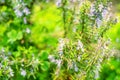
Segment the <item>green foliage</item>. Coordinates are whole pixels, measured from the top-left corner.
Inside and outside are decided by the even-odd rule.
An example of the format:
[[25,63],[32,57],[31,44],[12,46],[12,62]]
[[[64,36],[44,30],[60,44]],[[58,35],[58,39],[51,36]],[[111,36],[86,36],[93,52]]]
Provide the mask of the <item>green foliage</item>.
[[[120,23],[117,24],[113,27],[107,32],[108,36],[111,37],[112,43],[113,41],[113,46],[114,46],[119,49],[120,49],[120,45],[118,45],[120,42],[120,35],[119,37],[120,31]],[[111,33],[112,33],[112,34],[111,35]]]
[[[80,80],[78,79],[85,80],[92,80],[97,79],[99,70],[102,63],[111,56],[112,52],[109,52],[113,49],[109,48],[109,40],[104,38],[104,33],[115,24],[115,20],[112,15],[109,15],[110,10],[109,9],[111,5],[108,0],[102,0],[104,1],[99,0],[92,2],[88,0],[81,0],[79,3],[79,0],[22,0],[0,0],[0,80]],[[118,28],[119,24],[116,24],[117,28]],[[112,34],[113,41],[115,40]],[[118,34],[120,32],[118,29]]]
[[113,58],[108,62],[106,63],[108,64],[103,64],[103,68],[101,70],[102,72],[100,74],[100,79],[98,80],[119,80],[120,78],[120,67],[119,69],[120,65],[120,59],[118,58]]

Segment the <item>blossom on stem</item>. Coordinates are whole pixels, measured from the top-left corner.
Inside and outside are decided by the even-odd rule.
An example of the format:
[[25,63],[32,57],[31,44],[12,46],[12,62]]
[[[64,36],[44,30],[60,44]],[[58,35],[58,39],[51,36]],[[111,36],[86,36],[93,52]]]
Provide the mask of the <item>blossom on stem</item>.
[[12,69],[10,67],[9,70],[10,74],[9,72],[11,78],[12,77],[14,76],[14,73]]
[[59,39],[59,43],[58,50],[60,55],[64,54],[63,53],[63,49],[65,44],[64,39]]
[[26,71],[22,69],[21,70],[21,74],[24,78],[26,75]]
[[60,68],[61,66],[62,61],[63,60],[59,59],[57,60],[56,61],[57,67]]
[[62,0],[56,0],[56,6],[60,7],[61,5]]
[[31,14],[30,13],[29,9],[26,7],[23,9],[23,12],[27,15]]
[[53,55],[49,55],[48,58],[50,61],[54,63],[55,61],[56,63],[56,61]]
[[21,11],[17,9],[16,8],[15,13],[17,17],[22,17],[23,15],[22,11]]
[[77,46],[77,50],[81,49],[82,52],[84,52],[83,45],[83,43],[79,40],[78,39]]
[[28,28],[26,28],[26,33],[30,34],[31,32],[32,31]]
[[96,26],[99,28],[102,24],[102,20],[100,18],[96,18]]

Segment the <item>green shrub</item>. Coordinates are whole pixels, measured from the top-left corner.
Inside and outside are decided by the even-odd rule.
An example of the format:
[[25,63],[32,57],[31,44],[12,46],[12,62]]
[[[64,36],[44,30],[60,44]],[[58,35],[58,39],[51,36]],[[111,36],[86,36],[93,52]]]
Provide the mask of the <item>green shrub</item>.
[[0,80],[57,80],[89,80],[98,79],[99,71],[101,67],[101,63],[102,63],[112,55],[110,47],[109,49],[110,40],[105,38],[104,37],[107,30],[112,27],[115,23],[114,16],[110,14],[111,3],[107,0],[96,0],[93,2],[87,0],[34,0],[0,0]]

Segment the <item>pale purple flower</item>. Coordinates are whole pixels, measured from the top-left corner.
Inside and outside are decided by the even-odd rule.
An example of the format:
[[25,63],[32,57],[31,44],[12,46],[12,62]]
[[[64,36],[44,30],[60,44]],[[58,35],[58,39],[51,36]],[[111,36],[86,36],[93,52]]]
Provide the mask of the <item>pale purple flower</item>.
[[99,72],[101,69],[101,64],[98,62],[96,65],[96,69],[94,71],[95,75],[95,79],[99,78]]
[[102,20],[99,19],[101,18],[96,18],[96,26],[99,28],[102,24]]
[[93,3],[90,8],[90,14],[88,15],[93,16],[94,16],[95,12],[95,5]]
[[107,9],[103,9],[102,13],[102,17],[105,18],[106,18],[108,14],[108,10]]
[[57,60],[56,61],[57,67],[60,68],[61,66],[62,61],[63,60],[59,59]]
[[56,0],[56,6],[60,7],[61,5],[62,0]]
[[23,19],[23,20],[25,24],[27,24],[27,20],[25,16]]
[[26,71],[22,69],[21,70],[21,75],[25,77],[26,75]]
[[14,73],[12,69],[10,68],[9,67],[10,76],[13,77],[14,75]]
[[56,61],[53,55],[49,55],[48,58],[51,62],[55,62]]
[[94,70],[95,75],[94,78],[97,79],[99,78],[99,72],[96,68],[96,70]]
[[23,12],[27,15],[31,14],[30,13],[29,9],[26,7],[23,9]]
[[16,8],[15,13],[17,17],[22,17],[23,15],[22,11],[21,11],[17,9]]
[[78,72],[79,69],[75,63],[74,68],[75,72]]
[[64,39],[60,38],[62,39],[59,39],[59,43],[58,50],[60,55],[64,54],[63,53],[63,49],[65,44]]
[[83,44],[79,39],[77,45],[77,50],[81,49],[82,53],[83,51],[84,53]]

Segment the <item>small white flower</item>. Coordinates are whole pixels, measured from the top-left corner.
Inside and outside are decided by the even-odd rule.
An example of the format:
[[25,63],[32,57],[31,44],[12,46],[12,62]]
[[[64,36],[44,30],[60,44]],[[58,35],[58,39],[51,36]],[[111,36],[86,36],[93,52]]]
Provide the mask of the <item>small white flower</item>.
[[21,11],[17,9],[16,8],[15,13],[17,17],[22,17],[23,14],[22,11]]
[[63,49],[65,44],[64,39],[59,39],[59,43],[58,50],[60,55],[64,54],[63,53]]
[[23,19],[23,20],[25,24],[27,24],[27,20],[25,16]]
[[60,7],[62,0],[56,0],[56,6]]
[[13,77],[14,76],[14,72],[10,72],[10,76]]
[[21,75],[25,77],[26,75],[26,71],[22,69],[21,70]]
[[99,71],[98,70],[94,70],[95,76],[94,75],[95,79],[97,79],[99,78]]
[[81,55],[78,56],[78,61],[82,60],[81,59]]
[[54,63],[56,61],[53,55],[49,55],[48,58],[50,61]]
[[9,67],[10,76],[13,77],[14,75],[14,74],[13,70]]
[[3,47],[1,50],[4,54],[5,50]]
[[26,7],[23,9],[23,12],[27,15],[31,14],[30,13],[29,9]]
[[95,10],[94,4],[92,4],[90,10],[90,16],[94,16]]
[[62,60],[58,59],[60,60],[56,60],[57,67],[60,68],[61,66]]
[[74,68],[75,72],[78,72],[79,69],[75,63]]
[[105,8],[102,12],[102,17],[105,19],[106,18],[108,14],[108,10],[106,9]]
[[29,33],[27,34],[31,33],[31,30],[29,28],[26,28],[26,33]]
[[98,18],[96,18],[96,24],[98,28],[102,25],[102,20],[101,20]]
[[78,39],[77,50],[81,49],[82,52],[84,52],[83,45],[81,41],[79,40]]

